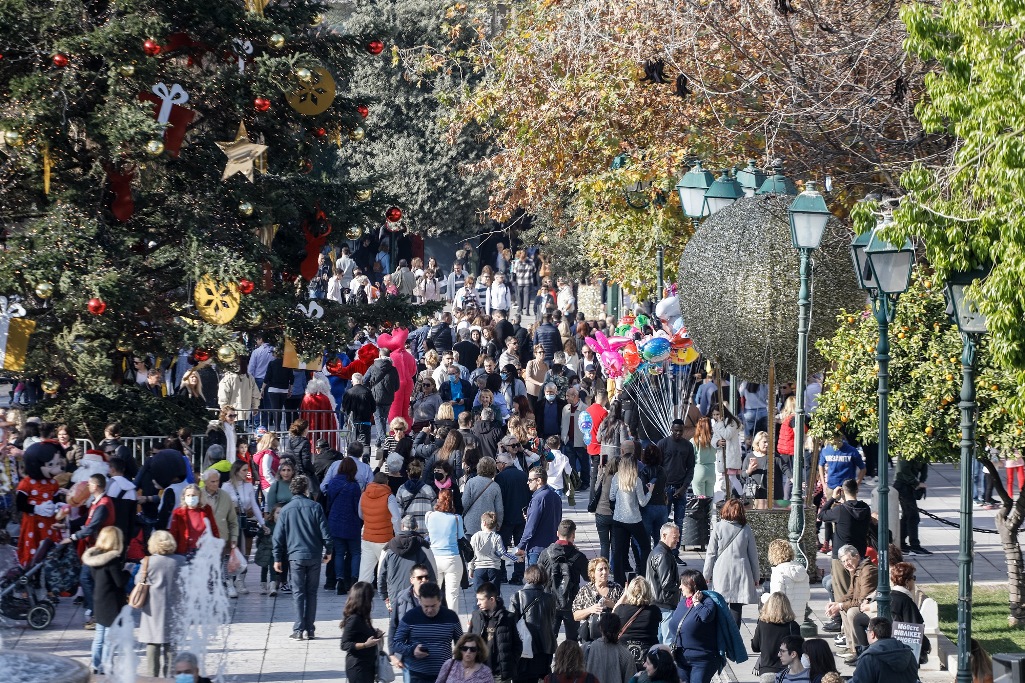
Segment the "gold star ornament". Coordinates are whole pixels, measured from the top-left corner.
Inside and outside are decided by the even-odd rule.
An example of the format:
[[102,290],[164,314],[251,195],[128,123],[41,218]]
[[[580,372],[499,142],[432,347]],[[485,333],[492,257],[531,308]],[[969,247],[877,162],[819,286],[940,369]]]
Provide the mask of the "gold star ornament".
[[254,166],[262,172],[266,172],[265,153],[269,146],[254,143],[249,138],[244,123],[240,123],[237,135],[233,141],[217,142],[217,146],[225,153],[228,158],[221,180],[226,180],[236,173],[243,173],[249,181],[253,182]]

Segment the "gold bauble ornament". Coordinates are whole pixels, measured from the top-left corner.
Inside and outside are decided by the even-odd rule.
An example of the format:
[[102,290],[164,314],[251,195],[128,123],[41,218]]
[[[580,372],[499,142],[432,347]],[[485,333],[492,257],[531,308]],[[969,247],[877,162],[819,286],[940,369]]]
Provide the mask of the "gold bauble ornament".
[[4,133],[4,137],[6,144],[15,147],[22,145],[22,136],[18,132],[13,130],[9,130]]
[[207,274],[200,278],[194,290],[194,302],[201,317],[210,324],[222,325],[231,321],[238,314],[240,297],[237,283],[233,282],[219,283],[211,275]]
[[311,82],[313,78],[313,73],[309,68],[301,67],[295,70],[295,74],[296,78],[302,83],[306,84]]
[[365,135],[365,130],[361,127],[356,127],[355,129],[351,130],[348,134],[349,139],[354,142],[358,142],[364,139]]
[[361,202],[365,202],[371,199],[372,195],[372,190],[368,189],[364,189],[357,191],[356,196],[357,200]]
[[275,34],[271,35],[268,40],[268,44],[275,49],[281,49],[285,44],[285,37],[281,34]]
[[60,387],[59,381],[52,379],[46,379],[41,382],[41,387],[45,394],[55,394],[59,391]]
[[131,64],[124,64],[119,67],[119,72],[122,76],[129,77],[134,75],[135,71],[135,66]]
[[350,226],[346,231],[345,235],[347,239],[352,240],[357,240],[361,238],[363,234],[363,228],[359,226]]
[[303,115],[310,116],[319,115],[328,109],[333,102],[336,92],[336,84],[330,73],[322,67],[317,67],[312,70],[312,79],[306,83],[300,82],[295,90],[286,95],[287,102],[294,110]]
[[35,290],[36,295],[41,299],[47,300],[53,295],[54,289],[54,285],[49,282],[41,282],[36,285]]
[[324,19],[323,14],[317,13],[311,18],[310,25],[313,26],[318,26],[323,23]]
[[146,145],[146,150],[148,154],[155,157],[161,155],[165,151],[165,147],[162,141],[158,140],[150,140]]
[[251,326],[257,326],[261,324],[263,320],[263,315],[258,311],[251,311],[247,316],[248,321]]
[[120,353],[125,354],[131,353],[134,349],[133,345],[131,342],[122,339],[117,341],[115,349]]
[[237,358],[237,355],[234,349],[228,345],[223,345],[217,349],[217,357],[218,361],[225,364],[234,362]]
[[241,216],[247,217],[251,216],[254,212],[254,208],[252,204],[248,202],[243,202],[239,204],[238,211]]

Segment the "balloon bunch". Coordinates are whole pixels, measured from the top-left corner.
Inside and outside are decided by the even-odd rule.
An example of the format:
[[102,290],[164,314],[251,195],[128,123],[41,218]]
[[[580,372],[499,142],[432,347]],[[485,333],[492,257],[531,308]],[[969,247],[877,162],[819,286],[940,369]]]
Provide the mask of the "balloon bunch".
[[[606,337],[601,331],[596,331],[593,338],[586,339],[585,343],[595,352],[606,376],[614,379],[623,378],[629,383],[638,373],[661,375],[666,371],[668,362],[674,365],[687,365],[695,361],[699,355],[694,348],[684,326],[675,297],[670,297],[661,301],[656,311],[658,318],[654,325],[661,329],[645,334],[643,330],[653,325],[653,321],[643,314],[636,316],[625,316],[615,329],[616,337]],[[669,305],[661,306],[668,299],[673,299]]]

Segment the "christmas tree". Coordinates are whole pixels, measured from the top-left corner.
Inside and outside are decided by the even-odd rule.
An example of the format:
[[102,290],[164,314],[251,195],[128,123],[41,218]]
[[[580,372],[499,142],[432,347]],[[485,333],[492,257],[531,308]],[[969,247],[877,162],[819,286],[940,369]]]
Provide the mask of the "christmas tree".
[[323,316],[311,315],[305,282],[316,273],[319,255],[381,221],[392,199],[387,193],[339,179],[338,145],[358,128],[367,112],[364,103],[345,97],[341,86],[355,64],[380,58],[375,36],[338,32],[324,20],[325,5],[315,0],[179,0],[170,4],[153,0],[6,0],[0,4],[0,218],[6,249],[0,253],[0,334],[3,373],[44,378],[44,388],[85,416],[133,409],[141,399],[133,387],[118,385],[132,354],[167,356],[184,347],[226,362],[244,350],[242,333],[270,330],[290,339],[300,357],[314,358],[345,343],[353,324],[409,323],[419,310],[406,300],[389,297],[368,307],[319,301]]

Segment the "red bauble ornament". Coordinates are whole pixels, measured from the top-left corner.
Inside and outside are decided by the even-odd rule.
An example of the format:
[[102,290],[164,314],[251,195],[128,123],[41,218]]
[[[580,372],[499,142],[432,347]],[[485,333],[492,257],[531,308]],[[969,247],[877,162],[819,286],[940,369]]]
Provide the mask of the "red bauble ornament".
[[144,53],[149,56],[157,56],[162,52],[162,48],[156,40],[151,38],[144,41],[143,48]]
[[94,297],[88,301],[87,306],[89,312],[94,315],[102,315],[105,311],[107,307],[106,303],[102,299]]
[[315,129],[315,135],[318,137],[324,137],[327,133],[326,129],[322,127]]
[[252,293],[254,289],[255,285],[253,282],[247,279],[240,279],[238,283],[238,288],[241,293],[247,295]]
[[366,104],[361,104],[357,106],[357,111],[362,118],[366,118],[369,114],[369,108]]
[[210,359],[210,354],[208,351],[201,349],[196,349],[193,353],[194,359],[198,362],[204,362]]
[[379,40],[374,40],[368,43],[367,48],[368,52],[373,55],[378,55],[382,53],[384,49],[384,43]]
[[334,373],[340,372],[344,367],[343,362],[336,358],[328,362],[326,366],[329,372]]
[[261,97],[259,97],[254,100],[254,107],[257,111],[262,112],[268,111],[271,107],[271,103],[269,99]]
[[69,58],[65,55],[61,53],[58,53],[53,56],[52,61],[54,65],[59,68],[63,68],[69,65]]
[[402,210],[395,206],[389,208],[386,212],[386,217],[389,222],[397,222],[401,220],[402,216]]

